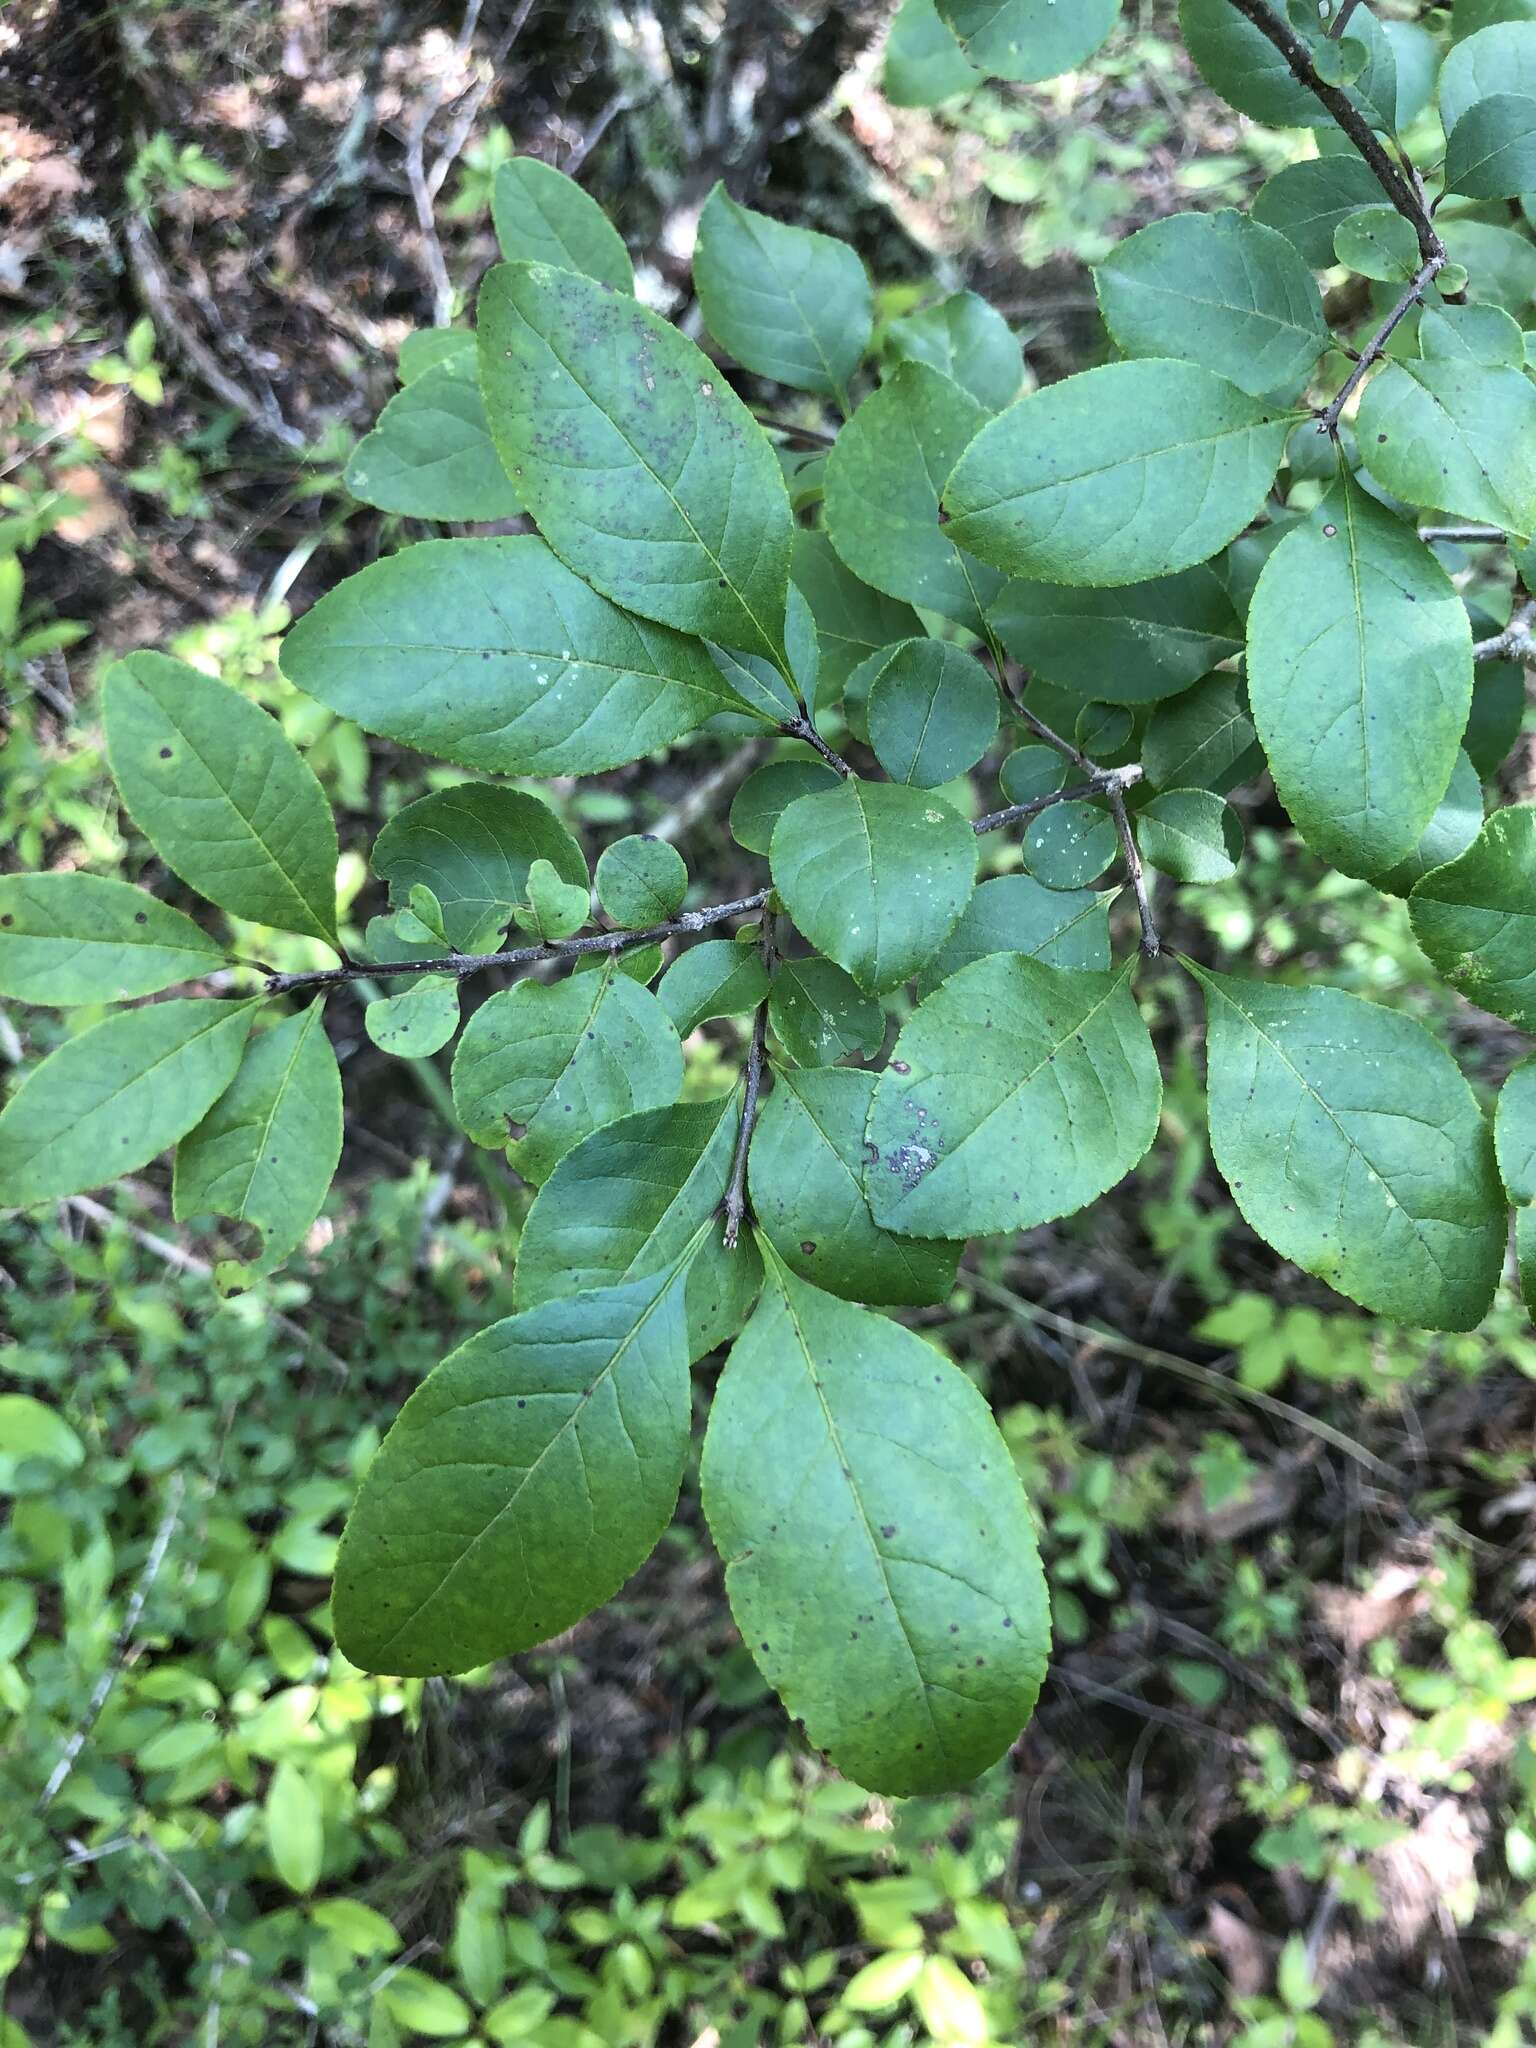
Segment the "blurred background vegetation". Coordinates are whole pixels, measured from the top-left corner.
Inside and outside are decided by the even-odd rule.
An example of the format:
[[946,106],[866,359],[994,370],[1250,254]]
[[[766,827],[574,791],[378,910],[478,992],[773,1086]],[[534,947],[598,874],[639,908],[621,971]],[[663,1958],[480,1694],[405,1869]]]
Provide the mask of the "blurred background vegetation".
[[[1150,1167],[1086,1217],[978,1248],[946,1310],[917,1314],[992,1397],[1041,1519],[1057,1614],[1056,1659],[1037,1719],[969,1796],[883,1804],[807,1757],[737,1641],[692,1499],[625,1597],[543,1651],[455,1683],[369,1679],[335,1653],[324,1604],[341,1513],[398,1400],[455,1341],[505,1313],[525,1190],[453,1135],[438,1064],[389,1062],[336,1007],[350,1118],[341,1180],[302,1257],[251,1294],[222,1303],[210,1281],[220,1246],[173,1230],[163,1174],[0,1225],[0,2047],[465,2042],[566,2047],[1055,2043],[1080,2048],[1516,2048],[1536,2027],[1535,1339],[1512,1298],[1473,1336],[1430,1339],[1366,1318],[1274,1258],[1242,1225],[1208,1162],[1188,1000],[1174,977],[1153,986],[1170,1089]],[[427,530],[356,505],[341,482],[347,455],[391,389],[400,340],[460,307],[495,254],[488,195],[498,162],[531,151],[582,177],[621,221],[651,301],[685,320],[692,221],[710,185],[855,241],[893,317],[938,280],[985,291],[1022,336],[1030,377],[1048,381],[1103,354],[1087,267],[1151,217],[1240,201],[1310,140],[1255,132],[1208,96],[1183,57],[1169,0],[1135,0],[1095,68],[1029,90],[983,83],[933,57],[919,0],[889,35],[891,6],[630,0],[12,0],[0,20],[0,866],[117,872],[176,893],[118,811],[102,768],[93,689],[106,661],[140,644],[166,646],[266,705],[304,747],[337,806],[353,895],[376,824],[448,773],[334,720],[279,679],[274,650],[287,621],[345,573]],[[1508,1029],[1422,986],[1402,904],[1310,866],[1261,783],[1247,792],[1251,856],[1238,882],[1172,897],[1164,928],[1200,954],[1434,1010],[1475,1084],[1491,1091],[1514,1057]],[[734,742],[708,740],[552,795],[588,839],[659,828],[682,844],[707,898],[754,885],[720,822],[743,764]],[[0,1066],[47,1047],[52,1021],[0,1012]],[[1485,681],[1489,718],[1519,727],[1522,676]],[[259,936],[268,959],[302,966],[304,943]],[[1532,753],[1520,744],[1508,793],[1530,800]],[[740,1051],[716,1024],[721,1074]]]

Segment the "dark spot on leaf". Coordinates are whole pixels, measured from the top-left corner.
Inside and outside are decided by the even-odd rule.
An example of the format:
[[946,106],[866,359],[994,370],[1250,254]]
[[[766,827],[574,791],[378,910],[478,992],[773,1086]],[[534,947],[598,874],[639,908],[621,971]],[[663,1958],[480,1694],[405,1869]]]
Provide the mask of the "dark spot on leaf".
[[171,758],[172,750],[170,747],[162,747],[159,751],[160,758],[165,759]]
[[[141,925],[147,923],[147,913],[140,911],[135,914],[135,922]],[[8,917],[3,921],[8,924],[12,920]]]
[[888,1539],[893,1538],[897,1532],[897,1525],[891,1524],[886,1524],[881,1526],[881,1534],[883,1538]]
[[801,1242],[800,1247],[802,1254],[809,1256],[815,1253],[816,1249],[816,1242],[812,1240],[805,1240]]

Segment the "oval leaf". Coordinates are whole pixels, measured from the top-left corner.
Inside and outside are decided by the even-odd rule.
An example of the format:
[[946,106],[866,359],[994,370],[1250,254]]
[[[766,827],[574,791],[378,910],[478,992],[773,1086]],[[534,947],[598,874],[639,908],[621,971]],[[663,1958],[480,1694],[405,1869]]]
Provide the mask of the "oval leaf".
[[397,515],[426,519],[473,521],[512,518],[523,509],[497,453],[478,386],[476,359],[472,349],[458,352],[410,381],[385,407],[372,431],[363,438],[347,462],[344,481],[356,499]]
[[704,1508],[721,1556],[733,1612],[755,1660],[813,1743],[858,1783],[900,1796],[959,1787],[1001,1756],[1033,1709],[1049,1652],[1048,1601],[1030,1516],[1011,1458],[983,1399],[968,1379],[927,1342],[883,1317],[835,1299],[793,1276],[769,1254],[765,1298],[730,1355],[711,1412],[701,1468]]
[[1056,0],[936,0],[938,12],[958,41],[966,58],[986,74],[1016,82],[1040,82],[1077,68],[1107,40],[1119,19],[1122,0],[1076,0],[1069,6],[1058,5]]
[[0,1206],[19,1206],[82,1192],[144,1166],[194,1126],[234,1079],[256,1007],[254,1003],[195,998],[172,1000],[111,1015],[77,1037],[65,1041],[33,1070],[0,1113]]
[[337,840],[333,816],[318,781],[274,719],[245,698],[178,660],[142,651],[112,666],[103,683],[103,710],[110,769],[125,804],[164,862],[196,891],[231,914],[335,944]]
[[1170,577],[1113,589],[1080,589],[1025,579],[1008,583],[990,608],[989,620],[1009,653],[1040,677],[1098,700],[1127,704],[1151,703],[1188,689],[1243,647],[1243,632],[1227,588],[1214,565],[1202,564]]
[[965,625],[977,624],[1001,585],[995,571],[961,555],[940,521],[939,493],[945,480],[988,416],[972,396],[923,362],[904,363],[882,387],[867,397],[840,433],[827,463],[826,520],[829,537],[840,558],[857,577],[894,598],[925,606]]
[[0,876],[0,994],[26,1003],[59,1007],[134,999],[209,972],[223,963],[224,949],[185,914],[120,880],[81,874],[46,873]]
[[850,776],[834,790],[797,799],[782,815],[773,835],[771,865],[774,882],[792,919],[811,944],[849,972],[862,989],[875,994],[893,988],[925,964],[951,932],[973,893],[978,846],[972,829],[941,797],[895,784],[865,782]]
[[1131,1171],[1153,1143],[1161,1107],[1161,1079],[1151,1037],[1132,997],[1129,965],[1114,974],[1062,970],[1017,954],[994,954],[954,973],[918,1007],[903,1029],[871,1104],[865,1191],[876,1222],[909,1235],[953,1238],[1030,1228],[1086,1206]]
[[472,1017],[455,1052],[452,1075],[455,1110],[473,1141],[490,1147],[507,1146],[512,1163],[529,1181],[541,1182],[565,1153],[593,1130],[631,1112],[670,1105],[682,1090],[683,1062],[678,1036],[656,997],[608,962],[592,974],[577,974],[554,986],[525,981],[491,996]]
[[300,689],[371,731],[447,760],[501,775],[598,773],[665,746],[721,711],[745,708],[699,644],[658,625],[634,618],[585,585],[535,536],[421,542],[348,578],[314,606],[286,637],[281,657],[284,672]]
[[511,919],[514,908],[526,902],[530,869],[537,859],[549,861],[563,882],[588,888],[587,861],[576,841],[545,803],[530,794],[487,784],[467,784],[432,794],[405,807],[381,832],[370,855],[373,869],[388,881],[392,904],[407,907],[413,887],[430,888],[443,915],[446,937],[464,951],[491,944]]
[[248,1042],[233,1083],[177,1147],[173,1207],[177,1221],[212,1211],[253,1226],[263,1238],[257,1272],[271,1271],[300,1244],[320,1210],[340,1156],[343,1132],[341,1080],[335,1056],[323,1026],[323,1001],[318,1000]]
[[1447,790],[1471,705],[1473,672],[1470,622],[1449,577],[1413,531],[1346,478],[1311,518],[1282,538],[1261,575],[1249,613],[1248,663],[1251,710],[1281,797],[1311,849],[1349,875],[1371,876],[1411,853]]
[[1335,989],[1273,987],[1195,969],[1207,996],[1210,1129],[1213,1155],[1246,1221],[1282,1255],[1372,1311],[1423,1327],[1462,1330],[1474,1327],[1491,1303],[1505,1254],[1506,1216],[1487,1126],[1469,1087],[1444,1049],[1414,1020]]
[[897,360],[924,362],[969,393],[989,413],[999,412],[1019,396],[1023,370],[1020,343],[1001,314],[975,292],[959,291],[922,310],[895,319],[885,331],[886,346]]
[[479,307],[481,378],[491,425],[505,464],[547,541],[582,578],[639,615],[775,660],[782,660],[792,529],[788,496],[773,448],[720,372],[685,336],[635,301],[574,273],[519,262],[493,268],[481,289]]
[[627,293],[634,292],[633,266],[622,239],[597,202],[570,178],[552,166],[532,157],[517,157],[497,167],[492,192],[492,220],[503,255],[510,261],[529,261],[572,270]]
[[1466,853],[1426,875],[1413,889],[1409,909],[1415,937],[1437,971],[1467,999],[1527,1030],[1536,1029],[1536,805],[1514,805],[1493,812]]
[[642,1280],[549,1303],[493,1325],[453,1352],[412,1394],[366,1473],[337,1555],[334,1597],[335,1634],[344,1653],[363,1669],[405,1675],[455,1673],[532,1647],[563,1631],[614,1594],[650,1553],[674,1512],[687,1452],[690,1392],[677,1264]]
[[1156,222],[1121,243],[1094,272],[1099,302],[1107,327],[1124,352],[1131,357],[1172,357],[1200,364],[1255,396],[1288,389],[1311,373],[1329,342],[1318,286],[1300,255],[1285,237],[1230,208],[1208,214],[1180,213]]
[[1022,399],[982,430],[961,457],[944,492],[946,538],[1008,574],[1076,586],[1132,584],[1178,571],[1206,559],[1233,538],[1261,508],[1298,415],[1263,404],[1194,363],[1144,360],[1115,363],[1072,376]]
[[1523,540],[1536,531],[1536,388],[1522,370],[1438,357],[1392,362],[1369,383],[1359,403],[1358,432],[1361,456],[1375,481],[1406,503],[1494,524]]
[[737,204],[717,182],[702,210],[694,256],[694,283],[705,324],[717,342],[746,369],[787,386],[833,398],[848,411],[848,384],[868,345],[873,321],[873,294],[862,261],[846,243],[822,233],[778,221]]

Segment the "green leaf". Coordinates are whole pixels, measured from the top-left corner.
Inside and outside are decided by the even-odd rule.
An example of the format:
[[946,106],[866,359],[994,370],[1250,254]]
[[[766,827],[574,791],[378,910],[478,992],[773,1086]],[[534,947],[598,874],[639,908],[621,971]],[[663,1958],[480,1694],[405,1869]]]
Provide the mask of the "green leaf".
[[281,656],[284,673],[302,690],[366,729],[441,758],[496,774],[585,775],[621,765],[667,745],[721,711],[744,709],[702,647],[667,628],[634,618],[585,585],[535,536],[420,542],[349,577],[316,604],[286,637]]
[[1347,874],[1369,876],[1411,854],[1447,789],[1472,700],[1471,634],[1466,612],[1447,575],[1417,535],[1346,477],[1310,520],[1287,534],[1268,561],[1250,609],[1248,658],[1251,711],[1281,798],[1311,849]]
[[1062,970],[1018,954],[993,954],[954,974],[919,1006],[904,1027],[871,1106],[866,1191],[875,1221],[906,1234],[952,1238],[1023,1229],[1075,1212],[1117,1183],[1147,1153],[1157,1129],[1162,1089],[1156,1055],[1131,991],[1129,965],[1114,974]]
[[1424,308],[1420,316],[1418,335],[1420,352],[1424,358],[1474,362],[1487,366],[1525,367],[1525,338],[1516,320],[1497,306],[1467,304]]
[[453,1352],[412,1394],[366,1473],[337,1558],[334,1595],[335,1634],[343,1653],[366,1670],[412,1675],[457,1672],[533,1647],[564,1630],[612,1596],[644,1561],[673,1515],[687,1454],[690,1393],[679,1274],[687,1254],[666,1269],[630,1283],[547,1303],[490,1326]]
[[[391,992],[369,1001],[364,1013],[364,1026],[371,1041],[391,1056],[407,1059],[428,1058],[452,1040],[460,1021],[460,986],[452,972],[390,979],[384,984]],[[404,914],[398,917],[376,917],[368,923],[365,953],[371,959],[392,962],[442,959],[444,948],[439,941],[401,934],[408,917]]]
[[1414,359],[1389,364],[1367,385],[1357,412],[1361,456],[1376,482],[1409,504],[1446,511],[1471,520],[1486,520],[1523,539],[1536,530],[1536,389],[1522,370],[1440,359]]
[[550,859],[539,857],[530,865],[526,887],[527,909],[513,912],[521,926],[545,942],[574,936],[591,920],[591,885],[584,879],[580,884],[563,881]]
[[902,0],[889,31],[885,48],[882,87],[885,98],[895,107],[931,107],[982,84],[981,74],[969,63],[953,34],[940,19],[933,0]]
[[698,1358],[733,1336],[746,1318],[761,1282],[761,1262],[749,1239],[727,1252],[716,1220],[730,1180],[740,1121],[741,1091],[716,1100],[675,1104],[621,1118],[592,1133],[564,1156],[534,1199],[519,1242],[514,1295],[519,1309],[647,1277],[675,1263],[702,1229],[706,1233],[690,1262],[683,1293],[689,1358]]
[[1447,191],[1482,199],[1516,198],[1536,187],[1536,98],[1504,90],[1476,103],[1458,121],[1448,136],[1443,173]]
[[460,355],[467,355],[472,364],[475,356],[476,340],[472,329],[431,327],[407,335],[400,344],[398,355],[398,375],[402,386],[411,383],[431,369]]
[[988,417],[970,394],[922,362],[904,363],[885,384],[865,399],[840,433],[827,465],[825,516],[830,540],[852,573],[888,595],[929,608],[963,624],[975,624],[996,596],[1001,583],[994,571],[961,556],[940,520],[939,494],[946,477]]
[[967,59],[988,75],[1016,82],[1040,82],[1077,68],[1107,40],[1120,18],[1121,0],[1077,0],[1070,7],[1057,6],[1057,0],[936,0],[937,12],[956,37]]
[[456,2039],[469,2033],[474,2023],[474,2013],[457,1991],[409,1966],[393,1970],[377,1995],[392,2016],[414,2034],[437,2039]]
[[492,269],[480,291],[479,323],[482,388],[502,459],[547,541],[581,578],[640,616],[778,661],[782,657],[793,519],[780,467],[767,439],[720,372],[691,341],[647,308],[588,279],[540,265],[508,264]]
[[596,972],[549,985],[526,981],[492,995],[472,1017],[456,1049],[452,1072],[455,1109],[468,1135],[478,1144],[505,1147],[517,1171],[536,1184],[546,1178],[558,1160],[591,1131],[631,1112],[674,1103],[682,1087],[683,1061],[677,1035],[655,995],[619,972],[611,960]]
[[[1180,0],[1179,21],[1187,53],[1208,85],[1238,111],[1269,127],[1334,127],[1319,100],[1293,76],[1286,59],[1257,28],[1239,14],[1229,0]],[[1368,35],[1373,61],[1386,43],[1379,24],[1364,9],[1352,18],[1352,27]],[[1347,96],[1356,101],[1376,82],[1366,73]],[[1385,117],[1374,117],[1372,126],[1390,126],[1395,114],[1395,91]],[[1391,55],[1388,45],[1382,63],[1384,72]]]
[[952,1289],[963,1245],[902,1238],[874,1224],[863,1193],[864,1133],[877,1076],[869,1072],[831,1067],[780,1072],[760,1114],[749,1155],[752,1208],[761,1229],[790,1270],[841,1297],[875,1305],[919,1305],[943,1302]]
[[285,1759],[276,1765],[264,1801],[268,1848],[280,1878],[290,1891],[302,1895],[312,1892],[319,1880],[323,1866],[324,1834],[320,1803],[313,1783],[296,1764]]
[[1233,676],[1215,674],[1180,696],[1157,706],[1148,722],[1142,745],[1142,762],[1148,782],[1155,788],[1207,787],[1222,795],[1261,772],[1265,761]]
[[1155,795],[1140,813],[1137,825],[1138,848],[1147,862],[1180,881],[1193,884],[1208,884],[1229,880],[1236,873],[1243,847],[1243,829],[1235,812],[1216,793],[1200,788],[1174,788]]
[[1475,104],[1492,96],[1512,94],[1536,97],[1536,8],[1522,18],[1486,27],[1455,43],[1446,57],[1439,73],[1438,100],[1441,120],[1448,137]]
[[82,1192],[141,1168],[192,1129],[235,1077],[256,1004],[194,998],[171,1000],[112,1015],[57,1048],[28,1075],[0,1113],[0,1206],[20,1206]]
[[202,895],[234,915],[336,944],[335,879],[338,851],[334,820],[320,785],[274,719],[248,700],[176,659],[142,651],[109,668],[102,690],[109,765],[123,801],[165,864]]
[[1408,900],[1414,935],[1438,973],[1469,1000],[1527,1030],[1536,1029],[1536,806],[1521,804],[1494,811],[1464,854],[1423,877]]
[[1524,1208],[1536,1204],[1536,1056],[1529,1057],[1511,1071],[1500,1091],[1495,1111],[1494,1130],[1496,1157],[1500,1175],[1511,1202]]
[[1376,202],[1341,220],[1334,233],[1335,260],[1362,276],[1380,282],[1403,284],[1414,278],[1423,262],[1413,227],[1392,205]]
[[981,882],[955,929],[919,977],[919,994],[927,995],[951,975],[975,961],[1001,952],[1034,956],[1052,967],[1107,971],[1111,963],[1108,928],[1108,898],[1090,890],[1072,891],[1047,887],[1028,874],[1008,874]]
[[1476,219],[1444,219],[1441,238],[1452,261],[1470,272],[1469,292],[1475,301],[1497,304],[1518,320],[1529,312],[1531,298],[1536,294],[1536,250],[1528,235],[1519,234],[1512,229]]
[[979,761],[996,738],[999,720],[998,689],[992,677],[975,658],[954,644],[920,637],[897,646],[872,680],[866,714],[869,743],[879,762],[894,781],[933,789],[962,775]]
[[840,693],[853,669],[876,651],[923,632],[921,622],[911,606],[869,586],[843,564],[825,531],[802,529],[796,533],[792,561],[793,586],[803,593],[810,607],[819,641],[821,689],[827,702]]
[[1536,0],[1453,0],[1451,31],[1453,45],[1491,25],[1505,23],[1536,21]]
[[785,962],[773,979],[769,1024],[786,1054],[802,1067],[828,1066],[849,1054],[876,1055],[885,1041],[886,1021],[880,1002],[865,994],[843,969],[827,959],[813,957]]
[[1050,746],[1031,744],[1015,750],[1006,757],[999,770],[999,784],[1008,804],[1025,804],[1063,789],[1071,764],[1062,753]]
[[634,290],[633,266],[622,239],[596,201],[563,173],[535,158],[517,157],[497,167],[492,194],[492,219],[503,256],[510,261],[529,261],[575,271],[629,294]]
[[829,764],[808,755],[797,755],[771,762],[748,777],[733,799],[729,816],[730,830],[737,843],[747,850],[764,855],[768,854],[774,830],[783,811],[801,796],[838,788],[842,778]]
[[1116,342],[1131,357],[1171,357],[1200,364],[1256,397],[1290,388],[1311,373],[1329,342],[1318,286],[1300,255],[1283,235],[1229,208],[1207,214],[1180,213],[1153,223],[1119,245],[1094,273],[1101,312]]
[[468,783],[436,792],[407,806],[384,827],[372,849],[371,866],[388,884],[393,905],[408,905],[413,888],[426,887],[438,899],[449,944],[463,951],[491,945],[510,922],[515,906],[525,901],[532,862],[546,859],[565,883],[588,887],[587,860],[573,837],[545,803],[530,794],[490,784]]
[[1259,510],[1272,484],[1296,413],[1265,406],[1193,363],[1145,360],[1115,363],[1074,375],[1024,398],[981,430],[959,461],[944,492],[948,539],[1007,573],[1076,586],[1131,584],[1171,574],[1206,559],[1233,538]]
[[1031,820],[1027,826],[1022,850],[1024,864],[1034,878],[1047,888],[1076,891],[1100,877],[1119,853],[1120,845],[1115,823],[1100,804],[1076,800],[1060,803]]
[[832,398],[847,412],[849,382],[868,346],[873,322],[873,295],[863,264],[852,248],[832,236],[778,221],[738,205],[718,182],[703,206],[693,262],[694,283],[705,324],[716,341],[747,370],[787,386]]
[[1286,236],[1310,270],[1326,269],[1336,261],[1335,235],[1343,220],[1379,201],[1381,188],[1367,165],[1351,151],[1289,164],[1272,176],[1256,195],[1252,211],[1254,220]]
[[1391,869],[1370,878],[1377,889],[1407,897],[1417,882],[1432,870],[1454,860],[1474,843],[1484,823],[1484,806],[1482,786],[1475,768],[1465,751],[1458,751],[1450,785],[1413,852]]
[[1463,1330],[1475,1326],[1492,1301],[1504,1255],[1506,1221],[1486,1123],[1467,1084],[1444,1049],[1414,1020],[1333,988],[1293,989],[1231,978],[1195,968],[1207,1000],[1209,1113],[1213,1154],[1246,1221],[1280,1254],[1374,1312],[1423,1327]]
[[1001,314],[975,292],[959,291],[915,312],[894,320],[886,331],[886,346],[895,359],[926,363],[968,392],[987,413],[999,412],[1018,397],[1022,380],[1021,344]]
[[26,1459],[38,1459],[67,1470],[77,1470],[85,1460],[86,1450],[77,1432],[59,1413],[35,1397],[19,1393],[0,1393],[0,1472],[9,1491],[14,1465]]
[[1177,575],[1114,589],[1078,589],[1047,582],[1018,580],[1008,583],[990,608],[989,619],[1007,651],[1035,675],[1098,700],[1131,704],[1154,702],[1187,689],[1243,647],[1243,630],[1226,586],[1214,565],[1200,564]]
[[60,1007],[137,998],[209,972],[224,962],[224,949],[185,914],[122,881],[83,874],[47,873],[0,876],[0,994],[26,1003]]
[[769,980],[757,947],[726,940],[712,940],[684,951],[666,970],[656,994],[682,1039],[704,1022],[723,1017],[747,1015],[769,996]]
[[386,405],[373,430],[360,441],[347,463],[343,481],[356,499],[394,514],[425,519],[472,521],[511,518],[523,509],[496,451],[477,382],[475,354],[471,350],[457,352],[412,380]]
[[833,791],[799,798],[781,817],[774,833],[771,855],[772,876],[792,920],[815,948],[846,969],[866,992],[881,993],[911,976],[934,954],[954,927],[971,896],[976,876],[977,840],[970,826],[942,798],[900,785],[866,782],[851,776]]
[[987,1406],[971,1382],[926,1341],[885,1318],[834,1298],[794,1277],[770,1255],[764,1300],[731,1353],[715,1396],[702,1459],[703,1500],[736,1620],[759,1667],[816,1746],[857,1783],[895,1796],[957,1788],[1001,1756],[1033,1709],[1049,1651],[1048,1602],[1027,1502]]
[[340,1156],[343,1131],[341,1082],[337,1062],[323,1027],[323,1001],[319,1000],[248,1041],[233,1083],[177,1147],[172,1208],[178,1222],[213,1211],[255,1228],[262,1241],[253,1272],[272,1271],[298,1247],[321,1208]]
[[668,921],[680,910],[689,885],[686,863],[673,845],[654,836],[636,834],[615,841],[600,855],[594,879],[599,901],[614,925],[637,930]]

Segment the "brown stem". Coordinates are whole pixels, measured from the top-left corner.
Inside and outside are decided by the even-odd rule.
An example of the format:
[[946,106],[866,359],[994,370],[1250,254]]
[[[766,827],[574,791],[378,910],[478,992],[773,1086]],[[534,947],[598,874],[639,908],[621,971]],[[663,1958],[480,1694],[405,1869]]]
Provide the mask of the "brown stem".
[[1424,292],[1446,263],[1444,251],[1426,260],[1403,295],[1357,359],[1343,387],[1319,417],[1319,430],[1336,439],[1342,412],[1368,373],[1383,356],[1387,343],[1410,310],[1422,300]]
[[1106,796],[1113,802],[1122,791],[1142,779],[1143,771],[1138,763],[1121,768],[1097,771],[1087,780],[986,815],[975,822],[973,829],[979,835],[1029,820],[1060,803]]
[[[736,1248],[747,1207],[746,1185],[750,1149],[758,1114],[765,1065],[769,1002],[766,996],[755,1012],[746,1068],[744,1096],[731,1177],[723,1205],[725,1220],[722,1242],[728,1251]],[[764,918],[761,947],[764,966],[771,978],[777,957],[773,915]]]
[[1294,77],[1317,98],[1348,137],[1393,204],[1414,228],[1423,262],[1439,257],[1443,263],[1446,254],[1422,195],[1388,155],[1366,118],[1342,90],[1327,83],[1318,72],[1305,40],[1262,0],[1229,0],[1232,5],[1281,53]]
[[1132,829],[1122,787],[1118,784],[1107,792],[1131,886],[1137,905],[1141,929],[1141,949],[1143,956],[1149,959],[1156,958],[1162,951],[1161,939],[1152,911],[1149,889],[1135,836]]
[[785,734],[811,745],[840,776],[847,778],[853,774],[848,762],[822,738],[806,708],[802,706],[801,713],[796,719],[784,722],[781,728]]
[[766,888],[741,899],[679,914],[669,921],[639,930],[593,934],[564,940],[543,942],[487,954],[451,954],[435,959],[377,963],[350,963],[337,968],[275,975],[268,978],[266,993],[274,995],[328,988],[364,979],[407,974],[451,974],[460,978],[494,967],[524,966],[542,960],[578,958],[589,954],[618,954],[649,943],[708,929],[734,916],[762,909],[770,893]]

